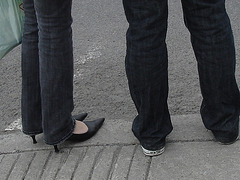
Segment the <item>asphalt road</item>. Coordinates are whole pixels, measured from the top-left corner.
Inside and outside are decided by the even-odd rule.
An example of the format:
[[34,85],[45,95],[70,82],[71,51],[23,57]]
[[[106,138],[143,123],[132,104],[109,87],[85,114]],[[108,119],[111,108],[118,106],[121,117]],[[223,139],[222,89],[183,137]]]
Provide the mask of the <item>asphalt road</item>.
[[[89,120],[100,116],[104,117],[108,120],[115,119],[122,119],[127,121],[131,121],[137,113],[130,98],[124,69],[125,45],[125,33],[128,25],[125,18],[121,0],[82,0],[80,1],[73,1],[73,29],[75,69],[74,86],[75,114],[84,111],[89,113]],[[181,4],[179,0],[171,0],[169,3],[169,25],[167,39],[169,58],[169,85],[170,89],[169,96],[169,107],[171,115],[190,114],[198,113],[201,100],[196,63],[192,48],[190,43],[189,34],[183,23]],[[21,46],[18,46],[0,61],[0,132],[3,132],[5,128],[14,121],[20,119],[21,115],[20,109],[21,93],[21,73],[20,52]],[[237,67],[236,71],[237,79],[240,85],[240,71],[239,67],[240,55],[240,2],[236,0],[230,0],[226,2],[229,15],[232,21],[232,27],[234,32],[237,57]]]

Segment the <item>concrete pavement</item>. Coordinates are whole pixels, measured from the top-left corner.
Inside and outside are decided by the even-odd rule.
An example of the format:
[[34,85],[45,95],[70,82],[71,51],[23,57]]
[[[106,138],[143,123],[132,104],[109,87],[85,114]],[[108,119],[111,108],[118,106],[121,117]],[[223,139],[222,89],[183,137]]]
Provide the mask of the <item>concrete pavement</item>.
[[44,179],[48,180],[52,179],[101,180],[106,180],[110,179],[115,180],[163,180],[188,180],[193,179],[224,180],[228,179],[233,180],[239,179],[240,175],[240,141],[228,146],[219,144],[214,142],[212,134],[204,128],[199,115],[181,115],[172,117],[174,128],[173,132],[168,136],[166,148],[165,152],[160,156],[151,158],[144,156],[138,142],[133,135],[131,131],[131,122],[121,119],[111,120],[107,120],[96,136],[86,142],[74,144],[67,142],[59,146],[61,150],[59,154],[55,153],[53,147],[44,144],[41,135],[37,136],[38,144],[32,144],[31,138],[22,134],[19,130],[8,133],[4,133],[0,135],[1,142],[0,153],[0,180],[8,179],[12,180],[25,179]]
[[[90,119],[94,119],[100,116],[110,119],[117,119],[121,118],[125,120],[132,121],[136,113],[136,110],[130,96],[125,72],[124,61],[126,50],[125,34],[128,26],[124,13],[121,0],[82,0],[78,1],[73,1],[73,9],[72,13],[73,17],[74,65],[74,91],[75,115],[79,112],[89,112]],[[197,65],[191,45],[188,31],[183,23],[181,1],[179,0],[169,0],[169,14],[167,40],[169,59],[169,96],[168,100],[169,110],[171,115],[189,114],[195,114],[199,112],[202,97],[201,96],[198,78]],[[0,101],[0,131],[2,131],[14,121],[21,118],[21,50],[21,46],[18,46],[0,61]],[[240,1],[236,0],[226,1],[227,10],[232,21],[232,26],[235,38],[237,63],[236,72],[237,83],[240,84],[240,45]]]

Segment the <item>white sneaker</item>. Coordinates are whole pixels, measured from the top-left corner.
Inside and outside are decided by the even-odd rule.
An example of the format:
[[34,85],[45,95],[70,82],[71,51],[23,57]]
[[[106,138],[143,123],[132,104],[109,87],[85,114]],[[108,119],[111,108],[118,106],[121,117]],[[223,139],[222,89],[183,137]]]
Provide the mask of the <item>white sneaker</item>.
[[142,149],[144,154],[147,156],[151,156],[149,157],[161,155],[164,151],[165,150],[165,146],[164,145],[161,149],[157,150],[149,150],[145,149],[142,145],[141,147]]

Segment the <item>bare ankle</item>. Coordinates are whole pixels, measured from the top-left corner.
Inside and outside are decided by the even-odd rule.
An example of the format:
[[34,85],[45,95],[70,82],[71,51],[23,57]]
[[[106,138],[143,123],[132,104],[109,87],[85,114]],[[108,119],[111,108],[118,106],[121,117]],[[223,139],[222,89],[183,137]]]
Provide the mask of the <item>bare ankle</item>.
[[85,123],[84,125],[84,123],[80,121],[76,121],[75,130],[74,128],[73,134],[82,134],[87,132],[88,131],[88,127],[87,127]]

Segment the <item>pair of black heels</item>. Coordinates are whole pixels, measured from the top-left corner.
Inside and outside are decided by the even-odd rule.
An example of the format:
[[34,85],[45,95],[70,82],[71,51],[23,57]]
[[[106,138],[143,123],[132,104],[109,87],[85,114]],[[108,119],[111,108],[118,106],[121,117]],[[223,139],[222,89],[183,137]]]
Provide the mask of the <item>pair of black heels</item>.
[[[88,127],[88,131],[86,133],[82,134],[73,134],[66,140],[76,142],[81,142],[85,141],[89,139],[93,136],[95,135],[102,125],[105,119],[104,118],[100,118],[92,121],[86,121],[84,122],[87,127]],[[76,120],[79,121],[83,121],[86,117],[89,114],[85,113],[80,114],[72,117]],[[33,144],[36,144],[37,142],[35,138],[35,135],[33,135],[31,136],[33,140]],[[58,145],[54,145],[55,152],[58,153],[59,151],[59,150],[57,146]]]

